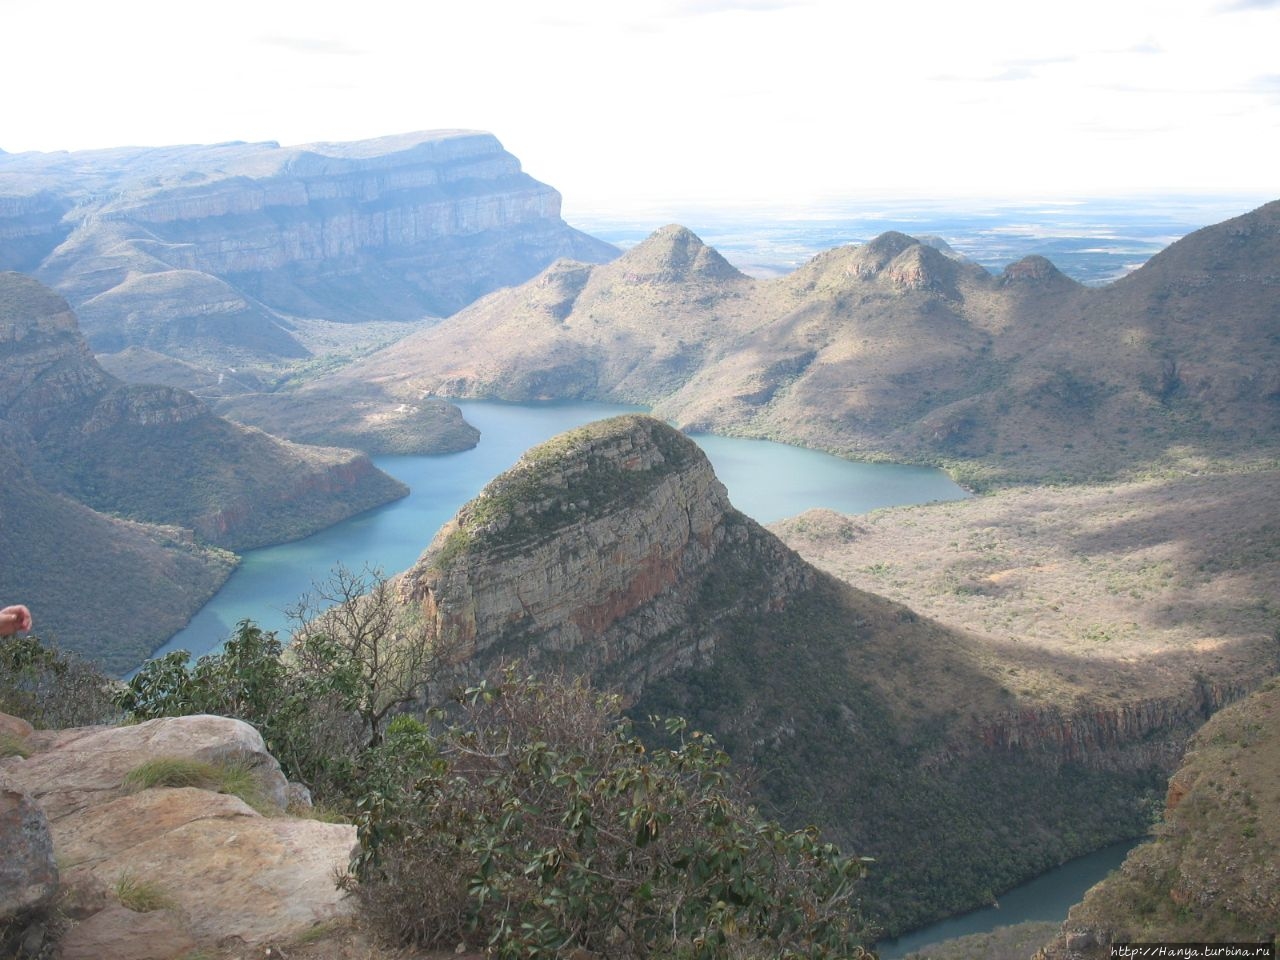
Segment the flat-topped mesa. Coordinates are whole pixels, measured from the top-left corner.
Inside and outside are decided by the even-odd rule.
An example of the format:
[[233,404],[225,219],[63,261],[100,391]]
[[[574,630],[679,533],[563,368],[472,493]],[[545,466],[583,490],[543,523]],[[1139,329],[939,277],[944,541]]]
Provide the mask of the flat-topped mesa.
[[[101,353],[143,345],[198,364],[239,367],[308,353],[291,318],[352,322],[445,316],[496,289],[525,282],[561,256],[594,263],[612,260],[617,249],[569,227],[561,217],[561,193],[531,177],[491,133],[452,130],[421,132],[348,143],[316,143],[290,147],[272,143],[122,149],[65,154],[25,154],[0,160],[0,239],[15,238],[0,254],[0,267],[30,269],[65,296],[78,312],[86,338]],[[45,195],[59,222],[31,231],[32,202]]]
[[476,674],[504,658],[519,658],[531,666],[589,673],[597,680],[638,694],[646,681],[707,661],[717,645],[719,622],[745,611],[779,609],[812,583],[815,572],[756,523],[736,511],[697,444],[656,419],[632,414],[570,431],[532,450],[459,512],[401,581],[403,599],[417,606],[439,640]]

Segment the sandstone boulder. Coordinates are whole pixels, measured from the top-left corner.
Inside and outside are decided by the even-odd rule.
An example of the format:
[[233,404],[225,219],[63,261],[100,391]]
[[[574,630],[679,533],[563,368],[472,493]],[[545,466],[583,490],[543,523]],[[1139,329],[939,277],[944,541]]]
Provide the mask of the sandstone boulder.
[[[70,919],[80,921],[62,942],[65,957],[171,958],[224,943],[258,944],[294,938],[316,926],[348,915],[349,908],[334,880],[346,868],[356,839],[354,826],[285,817],[286,780],[255,729],[240,721],[210,715],[161,719],[119,728],[95,727],[33,733],[27,741],[33,755],[1,760],[0,769],[13,783],[0,794],[2,844],[44,826],[44,846],[32,839],[12,855],[6,845],[0,876],[17,909],[53,895],[59,879],[53,856],[63,865],[61,878]],[[195,786],[139,788],[125,785],[129,772],[162,757],[236,763],[249,769],[257,782],[253,807],[239,797]],[[128,886],[146,888],[153,912],[129,914]],[[41,849],[51,875],[31,867],[18,876],[19,851],[32,861]]]
[[187,931],[205,943],[235,936],[249,943],[294,937],[315,925],[346,914],[348,907],[335,882],[336,873],[345,869],[355,842],[354,826],[261,815],[238,798],[194,788],[154,788],[69,814],[54,829],[67,883],[117,887],[122,878],[145,883],[183,919]]
[[112,906],[98,913],[72,929],[60,942],[62,960],[171,960],[192,955],[199,945],[183,928],[182,919],[169,909],[138,914],[120,906]]
[[145,762],[164,757],[244,764],[253,772],[264,800],[281,811],[286,805],[286,781],[276,760],[268,754],[261,737],[254,728],[240,720],[205,715],[156,719],[132,726],[76,728],[31,736],[29,742],[38,752],[26,759],[0,761],[0,767],[38,802],[53,823],[70,813],[123,795],[125,776]]
[[48,904],[57,892],[59,877],[54,857],[54,847],[48,823],[43,813],[33,800],[21,791],[0,782],[0,924],[22,914],[37,910]]
[[0,739],[6,739],[17,742],[26,741],[34,731],[32,725],[24,719],[0,712]]

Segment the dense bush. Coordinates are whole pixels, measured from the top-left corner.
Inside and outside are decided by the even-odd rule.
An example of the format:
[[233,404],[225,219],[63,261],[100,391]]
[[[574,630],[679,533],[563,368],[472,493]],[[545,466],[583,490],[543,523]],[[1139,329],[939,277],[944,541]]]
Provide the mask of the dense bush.
[[54,644],[45,644],[36,636],[0,638],[0,711],[24,718],[37,728],[55,729],[106,722],[118,714],[112,700],[116,684],[95,665],[72,654],[62,652]]
[[200,657],[193,666],[185,650],[147,661],[118,695],[117,704],[136,720],[204,712],[243,719],[259,729],[267,746],[290,777],[306,783],[316,797],[338,808],[349,808],[371,774],[369,768],[389,716],[423,696],[428,684],[436,678],[437,655],[422,633],[400,615],[385,579],[377,571],[358,573],[339,567],[332,577],[292,611],[299,628],[287,650],[274,632],[266,632],[250,621],[242,621],[220,651]]
[[117,705],[136,720],[206,713],[237,718],[254,725],[289,777],[306,782],[316,796],[338,804],[358,781],[359,759],[363,742],[356,701],[354,672],[337,646],[318,634],[307,641],[309,653],[304,666],[286,656],[276,633],[264,631],[250,621],[241,621],[220,652],[200,657],[193,666],[186,651],[179,650],[147,662],[117,695]]
[[855,896],[865,865],[818,841],[815,830],[788,832],[744,804],[729,777],[727,756],[706,736],[686,732],[680,720],[666,724],[677,746],[648,751],[621,715],[618,698],[592,692],[580,682],[522,680],[509,670],[501,682],[476,686],[460,696],[458,710],[436,736],[407,718],[393,724],[383,747],[399,781],[384,781],[361,801],[354,887],[372,921],[398,941],[438,947],[485,943],[502,958],[562,957],[575,948],[610,958],[863,957]]

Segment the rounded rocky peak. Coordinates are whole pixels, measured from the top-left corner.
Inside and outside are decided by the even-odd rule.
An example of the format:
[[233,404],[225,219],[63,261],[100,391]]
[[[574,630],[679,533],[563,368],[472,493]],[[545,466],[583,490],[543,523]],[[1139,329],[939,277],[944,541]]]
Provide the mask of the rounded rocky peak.
[[962,263],[971,263],[970,258],[953,248],[944,237],[930,234],[918,237],[919,242],[938,251],[950,259]]
[[907,251],[922,246],[915,238],[897,231],[887,231],[854,249],[849,269],[852,274],[863,279],[869,279],[879,275],[886,266]]
[[678,224],[671,224],[660,228],[616,261],[630,280],[655,282],[678,282],[696,279],[719,280],[745,279],[745,276],[689,229]]
[[489,484],[477,499],[507,499],[517,491],[523,504],[562,494],[575,497],[587,490],[591,490],[598,505],[601,492],[635,487],[642,480],[654,480],[692,465],[707,465],[705,455],[691,439],[662,421],[644,414],[626,414],[594,422],[562,433],[524,453],[514,466]]
[[893,259],[909,248],[920,244],[919,240],[902,232],[890,230],[882,233],[861,246],[864,252]]
[[884,267],[885,276],[896,286],[906,289],[924,290],[950,287],[956,280],[957,262],[931,246],[916,242],[905,248]]
[[1041,255],[1029,255],[1005,267],[1001,278],[1001,284],[1031,283],[1035,284],[1056,283],[1063,281],[1071,282],[1051,261]]
[[704,471],[712,482],[714,475],[704,453],[691,439],[659,420],[646,415],[634,414],[610,418],[567,431],[527,451],[514,466],[490,482],[475,499],[464,505],[424,557],[427,566],[446,566],[460,547],[494,549],[551,535],[568,525],[635,506],[670,477]]

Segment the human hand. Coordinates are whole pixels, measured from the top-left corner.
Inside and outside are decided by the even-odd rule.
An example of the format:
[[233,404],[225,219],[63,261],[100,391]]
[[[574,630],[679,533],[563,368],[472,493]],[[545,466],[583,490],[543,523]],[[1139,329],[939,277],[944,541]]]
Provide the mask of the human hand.
[[0,610],[0,636],[6,636],[21,631],[31,630],[32,620],[29,609],[23,605],[11,605]]

